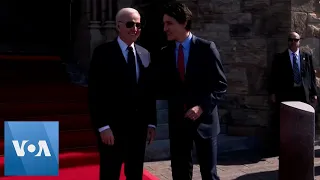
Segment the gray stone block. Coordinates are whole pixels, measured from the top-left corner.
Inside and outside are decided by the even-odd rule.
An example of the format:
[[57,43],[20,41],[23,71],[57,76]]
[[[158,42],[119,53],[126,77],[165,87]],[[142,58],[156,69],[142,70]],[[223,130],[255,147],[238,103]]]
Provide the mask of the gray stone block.
[[225,134],[219,134],[218,139],[218,154],[223,153],[237,151],[250,149],[251,148],[250,141],[249,143],[250,139],[249,137],[230,136],[229,136]]
[[160,124],[167,124],[168,122],[168,111],[167,109],[163,109],[161,110],[157,110],[157,123]]
[[[218,155],[223,153],[239,151],[251,149],[252,147],[251,143],[250,142],[251,139],[248,137],[230,136],[223,134],[219,134],[218,137]],[[194,147],[193,156],[196,157],[196,149],[194,144]]]
[[169,124],[159,124],[156,129],[156,136],[155,140],[164,140],[169,138],[168,125]]
[[156,106],[157,110],[167,109],[168,107],[168,105],[167,100],[156,100]]
[[164,160],[168,160],[170,157],[169,142],[168,138],[167,140],[159,140],[155,141],[151,144],[146,147],[145,161],[153,161]]
[[[218,136],[218,155],[222,153],[237,151],[250,149],[250,143],[247,142],[251,139],[248,137],[243,137],[229,136],[222,134]],[[165,140],[157,140],[152,143],[152,144],[147,146],[146,149],[146,153],[145,160],[148,161],[152,161],[165,160],[170,159],[170,149],[169,140],[167,139]],[[194,150],[194,155],[196,155]]]

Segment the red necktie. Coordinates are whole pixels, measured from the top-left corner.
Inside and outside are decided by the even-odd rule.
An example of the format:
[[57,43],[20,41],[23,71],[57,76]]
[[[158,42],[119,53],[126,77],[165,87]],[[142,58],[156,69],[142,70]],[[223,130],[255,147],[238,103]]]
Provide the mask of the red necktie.
[[185,72],[184,57],[183,48],[182,44],[179,45],[178,54],[178,69],[180,76],[180,77],[182,81],[184,80]]
[[[178,54],[178,69],[180,76],[181,80],[184,81],[185,76],[185,72],[184,57],[183,48],[182,44],[179,45]],[[185,112],[187,110],[186,108],[186,104],[184,104],[184,108]]]

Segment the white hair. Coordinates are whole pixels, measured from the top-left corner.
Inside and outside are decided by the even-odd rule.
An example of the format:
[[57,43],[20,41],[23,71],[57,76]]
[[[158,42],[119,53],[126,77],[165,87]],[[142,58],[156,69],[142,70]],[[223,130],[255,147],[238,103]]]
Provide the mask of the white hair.
[[123,16],[126,15],[136,13],[140,15],[140,14],[136,9],[132,8],[123,8],[119,10],[116,15],[116,21],[117,25],[118,23]]

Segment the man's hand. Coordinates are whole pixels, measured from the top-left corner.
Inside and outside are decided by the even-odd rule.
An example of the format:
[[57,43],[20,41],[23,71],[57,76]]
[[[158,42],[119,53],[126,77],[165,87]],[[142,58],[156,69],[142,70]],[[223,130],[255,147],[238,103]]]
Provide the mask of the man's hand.
[[103,143],[107,145],[111,145],[110,146],[114,145],[114,137],[111,129],[110,128],[105,130],[101,132],[100,131],[100,136]]
[[156,129],[152,127],[148,127],[148,131],[147,138],[148,144],[151,144],[152,143],[154,139],[156,134],[155,130]]
[[317,104],[318,100],[317,102],[317,96],[312,96],[314,97],[311,97],[310,101],[311,103],[310,104],[315,108]]
[[185,118],[188,118],[192,120],[196,120],[200,117],[203,112],[202,108],[200,106],[196,106],[192,108],[187,111],[185,115]]

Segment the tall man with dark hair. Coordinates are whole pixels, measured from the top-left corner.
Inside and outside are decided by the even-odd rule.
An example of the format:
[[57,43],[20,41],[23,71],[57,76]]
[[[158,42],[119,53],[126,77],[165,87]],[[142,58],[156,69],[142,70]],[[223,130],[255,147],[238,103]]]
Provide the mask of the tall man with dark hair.
[[227,88],[227,82],[221,62],[219,53],[214,42],[208,41],[197,37],[190,32],[192,14],[186,5],[179,3],[172,3],[164,7],[163,23],[169,44],[161,50],[153,64],[155,68],[158,88],[158,94],[164,99],[168,99],[170,148],[172,172],[173,180],[192,180],[192,154],[193,142],[195,142],[202,178],[204,180],[215,180],[219,179],[216,168],[217,160],[217,136],[220,132],[218,112],[217,104],[221,99]]
[[92,60],[89,73],[89,101],[90,113],[93,124],[97,133],[100,158],[100,180],[119,180],[120,172],[122,163],[125,162],[125,174],[127,180],[142,180],[143,166],[147,133],[149,136],[149,144],[155,136],[156,116],[156,112],[155,101],[152,94],[149,64],[150,64],[150,56],[148,51],[142,47],[134,43],[140,35],[141,28],[140,15],[137,10],[130,8],[123,8],[117,14],[116,19],[116,23],[119,36],[114,41],[100,45],[95,49]]

